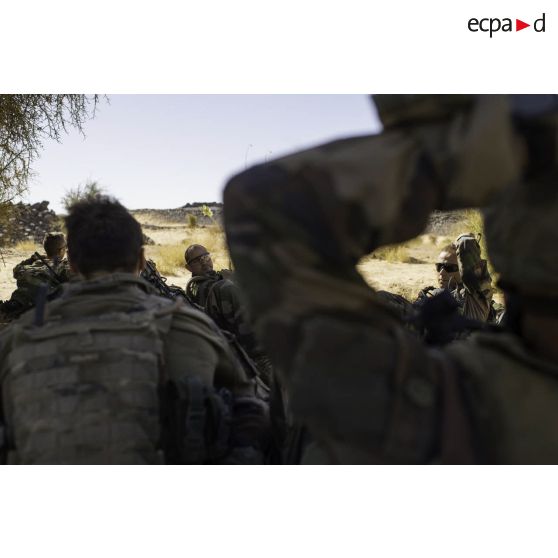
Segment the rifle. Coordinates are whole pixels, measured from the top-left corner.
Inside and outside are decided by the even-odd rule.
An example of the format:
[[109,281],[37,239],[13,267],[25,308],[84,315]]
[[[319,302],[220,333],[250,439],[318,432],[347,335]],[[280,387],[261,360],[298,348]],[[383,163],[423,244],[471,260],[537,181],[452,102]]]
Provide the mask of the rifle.
[[54,270],[43,257],[43,256],[36,252],[35,251],[34,256],[42,262],[46,267],[52,276],[60,285],[65,282],[62,279]]
[[183,298],[186,302],[190,302],[183,289],[177,286],[167,284],[167,278],[161,275],[157,269],[154,260],[147,260],[145,266],[140,275],[143,279],[152,284],[159,292],[164,297],[173,300],[179,297]]

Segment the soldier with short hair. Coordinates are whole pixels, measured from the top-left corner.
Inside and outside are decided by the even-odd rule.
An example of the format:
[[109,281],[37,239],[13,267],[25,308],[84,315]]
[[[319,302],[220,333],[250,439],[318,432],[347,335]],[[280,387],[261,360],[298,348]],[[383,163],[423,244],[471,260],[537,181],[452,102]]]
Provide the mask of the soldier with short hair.
[[139,275],[145,264],[141,226],[121,204],[108,198],[74,204],[66,219],[69,258],[72,270],[83,277],[83,281],[67,283],[61,297],[24,315],[0,334],[0,388],[2,401],[4,453],[7,463],[48,464],[256,463],[261,461],[268,434],[268,414],[266,406],[253,396],[254,389],[229,351],[227,343],[207,316],[182,302],[161,298]]
[[15,319],[24,312],[35,306],[41,285],[46,287],[46,297],[51,300],[61,293],[61,285],[71,279],[71,273],[68,261],[65,257],[67,248],[65,235],[60,232],[48,232],[43,239],[44,256],[36,252],[32,256],[16,265],[13,270],[13,275],[17,282],[17,288],[12,294],[10,299],[0,304],[0,311],[7,319]]
[[[558,262],[554,248],[558,242],[558,162],[556,149],[558,98],[543,96],[401,95],[375,98],[384,127],[382,134],[340,140],[254,167],[231,179],[224,192],[225,228],[237,275],[248,300],[256,328],[287,391],[289,411],[311,431],[314,462],[345,463],[558,463]],[[360,258],[377,247],[407,240],[424,231],[430,211],[489,205],[484,215],[488,251],[505,292],[511,332],[482,332],[440,348],[432,348],[404,329],[396,314],[368,286],[355,267]],[[275,278],[260,289],[264,277]]]

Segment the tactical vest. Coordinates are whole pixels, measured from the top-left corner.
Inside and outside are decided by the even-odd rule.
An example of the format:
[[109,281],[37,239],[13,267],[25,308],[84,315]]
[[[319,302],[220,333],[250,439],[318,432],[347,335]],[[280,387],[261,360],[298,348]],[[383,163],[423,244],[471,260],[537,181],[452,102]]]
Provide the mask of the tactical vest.
[[[158,464],[166,461],[188,463],[203,463],[207,458],[205,434],[208,409],[208,391],[197,378],[178,389],[170,389],[165,376],[163,338],[170,328],[175,305],[159,298],[151,307],[65,321],[50,319],[41,327],[14,325],[13,346],[8,358],[7,373],[2,384],[3,410],[7,427],[8,463],[36,464]],[[227,434],[213,430],[214,438],[226,442]],[[180,430],[162,431],[173,424],[180,423]]]
[[232,271],[224,269],[219,272],[212,271],[206,274],[192,277],[188,282],[186,286],[186,294],[189,300],[195,304],[201,307],[208,313],[208,305],[215,287],[219,283],[224,280],[230,280],[232,277]]

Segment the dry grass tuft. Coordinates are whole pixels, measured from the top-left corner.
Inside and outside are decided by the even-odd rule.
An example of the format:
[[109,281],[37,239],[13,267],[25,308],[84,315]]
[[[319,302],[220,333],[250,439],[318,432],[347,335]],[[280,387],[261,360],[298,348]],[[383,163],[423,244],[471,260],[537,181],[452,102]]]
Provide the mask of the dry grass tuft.
[[462,211],[463,220],[460,224],[462,229],[458,234],[465,233],[472,233],[476,235],[484,235],[484,227],[483,223],[482,216],[479,210],[475,209],[470,209]]
[[18,252],[29,253],[29,256],[36,251],[40,253],[43,252],[43,246],[31,240],[19,241],[14,247],[14,250]]
[[413,262],[409,254],[409,248],[404,244],[396,244],[392,245],[382,246],[373,252],[372,257],[378,259],[390,262],[394,262],[411,263]]

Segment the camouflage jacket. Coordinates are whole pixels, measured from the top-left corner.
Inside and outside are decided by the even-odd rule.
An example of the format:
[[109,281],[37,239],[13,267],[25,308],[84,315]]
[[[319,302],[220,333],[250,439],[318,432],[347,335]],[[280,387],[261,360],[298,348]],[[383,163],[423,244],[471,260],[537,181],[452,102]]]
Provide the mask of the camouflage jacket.
[[[450,288],[452,295],[459,305],[459,313],[465,318],[482,322],[489,321],[491,314],[492,290],[491,279],[486,260],[481,258],[480,247],[476,238],[469,234],[459,236],[456,241],[458,265],[463,282]],[[421,302],[424,298],[432,295],[437,289],[433,287],[427,287],[421,290],[415,302]]]
[[16,265],[13,270],[13,275],[17,282],[17,288],[12,294],[10,300],[2,304],[2,312],[9,318],[15,318],[35,305],[39,289],[44,284],[47,288],[47,299],[53,299],[61,293],[61,285],[71,279],[71,273],[69,262],[65,259],[56,262],[44,256],[42,260],[35,254]]
[[212,271],[204,275],[191,277],[186,286],[186,293],[189,300],[202,308],[215,322],[220,329],[230,333],[256,365],[264,382],[269,385],[269,377],[271,373],[269,360],[260,346],[248,318],[239,288],[232,280],[232,271],[224,269],[218,272]]
[[[45,407],[41,415],[39,402],[42,396],[47,397],[50,383],[40,380],[37,370],[32,366],[26,379],[22,376],[21,363],[17,363],[16,342],[27,329],[36,336],[67,323],[68,333],[79,332],[82,323],[87,328],[87,320],[94,324],[125,315],[139,315],[151,308],[164,315],[165,327],[162,331],[162,361],[164,368],[158,373],[186,393],[189,379],[196,378],[205,389],[216,390],[224,388],[230,392],[233,398],[245,401],[253,400],[254,388],[230,352],[228,344],[208,317],[180,301],[173,302],[158,296],[153,288],[140,278],[126,273],[117,273],[90,280],[68,283],[61,297],[45,305],[44,324],[36,325],[35,311],[28,312],[0,333],[0,386],[3,415],[10,444],[11,462],[18,462],[18,447],[27,444],[33,435],[13,427],[23,417],[29,422],[42,420],[45,425],[54,420]],[[266,428],[267,418],[255,416],[249,409],[245,416],[240,412],[231,416],[232,425],[240,434],[244,445],[260,443],[249,437],[259,428],[258,435]],[[72,385],[59,389],[60,409],[73,407],[76,394],[70,387],[83,390],[85,399],[88,392],[87,383],[80,387],[80,370],[76,368]],[[79,347],[83,345],[84,363],[93,349],[88,343],[88,328],[73,343],[75,347],[67,347],[77,353],[73,360],[79,364]],[[76,456],[68,457],[61,448],[59,454],[53,452],[53,448],[44,448],[46,462],[75,462]],[[81,463],[107,462],[101,447],[79,457]],[[80,429],[73,433],[72,424],[62,424],[67,441],[80,434]],[[20,393],[19,399],[27,398],[38,403],[24,407],[14,395],[17,385]],[[26,358],[37,359],[39,355],[31,345]],[[121,401],[123,413],[127,412],[127,406],[131,401]],[[141,358],[143,347],[138,345],[135,349]],[[44,370],[41,377],[48,378],[48,370]],[[58,377],[62,377],[62,369],[57,369]],[[37,413],[35,420],[27,413]],[[117,364],[111,373],[118,374]],[[55,378],[51,378],[52,387],[56,385]],[[23,381],[29,384],[26,393]],[[138,333],[138,344],[143,339]],[[145,352],[144,359],[152,358]],[[106,352],[110,349],[107,340]]]
[[[449,119],[431,125],[397,128],[378,135],[340,140],[250,169],[230,180],[224,194],[224,222],[231,253],[253,320],[288,394],[290,412],[312,432],[316,459],[339,463],[558,463],[558,365],[534,354],[517,335],[477,334],[442,349],[429,348],[402,327],[400,320],[358,274],[356,263],[378,246],[408,239],[424,230],[429,212],[450,202],[473,205],[518,176],[508,113],[488,110],[489,104],[501,102],[494,96],[480,99],[473,113],[460,112],[456,125]],[[454,132],[465,137],[456,151],[450,152],[448,138]]]

